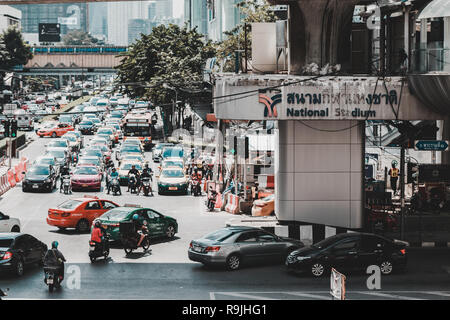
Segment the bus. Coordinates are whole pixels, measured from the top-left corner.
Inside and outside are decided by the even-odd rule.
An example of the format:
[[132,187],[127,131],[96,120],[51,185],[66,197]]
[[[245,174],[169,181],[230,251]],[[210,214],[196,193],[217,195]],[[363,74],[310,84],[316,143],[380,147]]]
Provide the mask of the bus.
[[146,151],[150,151],[152,144],[152,132],[154,132],[154,127],[153,127],[156,122],[157,118],[156,114],[148,112],[138,112],[140,113],[133,112],[129,112],[122,121],[122,129],[125,141],[127,137],[138,137],[141,141],[142,145]]

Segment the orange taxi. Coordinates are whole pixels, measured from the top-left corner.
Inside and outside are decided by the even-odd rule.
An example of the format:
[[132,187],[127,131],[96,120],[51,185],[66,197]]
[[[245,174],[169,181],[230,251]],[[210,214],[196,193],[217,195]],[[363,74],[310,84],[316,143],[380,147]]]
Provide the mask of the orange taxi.
[[62,203],[55,208],[51,208],[48,210],[47,223],[49,225],[57,227],[61,230],[65,230],[67,228],[75,228],[78,232],[83,233],[90,231],[93,221],[107,211],[114,208],[119,207],[119,205],[109,200],[99,199],[98,197],[85,195],[87,196],[68,200]]
[[68,124],[62,123],[58,123],[40,128],[36,133],[39,137],[43,137],[48,136],[55,138],[56,137],[60,137],[70,131],[74,131],[74,127]]

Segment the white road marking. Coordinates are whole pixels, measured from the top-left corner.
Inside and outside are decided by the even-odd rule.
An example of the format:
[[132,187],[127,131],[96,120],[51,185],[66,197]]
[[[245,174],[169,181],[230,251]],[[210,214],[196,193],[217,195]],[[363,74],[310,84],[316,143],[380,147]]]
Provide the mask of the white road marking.
[[236,297],[247,298],[257,300],[280,300],[278,299],[261,296],[253,295],[253,293],[251,294],[235,292],[216,292],[215,294],[227,295],[229,296]]
[[323,300],[331,300],[331,295],[327,297],[328,296],[324,296],[315,294],[299,292],[286,292],[285,294],[297,296],[303,297],[316,299]]
[[375,296],[390,298],[404,300],[428,300],[426,299],[409,297],[400,295],[392,294],[377,292],[359,292],[357,293],[363,294]]
[[441,292],[437,292],[438,291],[434,292],[423,292],[426,294],[432,295],[436,295],[446,297],[450,297],[450,293]]

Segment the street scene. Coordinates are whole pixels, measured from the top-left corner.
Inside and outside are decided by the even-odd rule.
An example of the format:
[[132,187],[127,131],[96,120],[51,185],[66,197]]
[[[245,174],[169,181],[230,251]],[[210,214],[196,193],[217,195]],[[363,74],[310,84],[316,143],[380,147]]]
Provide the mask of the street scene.
[[450,122],[449,79],[450,0],[364,0],[232,1],[222,0],[90,1],[0,1],[0,300],[241,300],[249,302],[264,300],[450,300]]

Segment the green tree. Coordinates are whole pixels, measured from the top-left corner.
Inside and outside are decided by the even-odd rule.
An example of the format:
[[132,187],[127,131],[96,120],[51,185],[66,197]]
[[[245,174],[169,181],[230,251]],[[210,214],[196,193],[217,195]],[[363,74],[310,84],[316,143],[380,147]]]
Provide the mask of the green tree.
[[185,103],[191,103],[195,99],[204,94],[209,96],[212,94],[204,91],[203,72],[207,59],[213,57],[215,52],[212,42],[204,40],[203,35],[199,34],[195,28],[190,30],[186,26],[182,27],[173,24],[156,26],[149,35],[141,34],[141,38],[135,41],[126,53],[120,54],[123,58],[117,67],[118,73],[118,80],[117,84],[123,86],[126,93],[134,97],[144,97],[150,100],[155,105],[167,105],[163,110],[167,118],[171,113],[172,108],[170,104],[177,99],[182,102],[178,105],[178,111],[183,112]]
[[64,35],[62,40],[63,40],[64,45],[95,45],[99,42],[97,38],[93,37],[88,33],[81,30],[73,30]]
[[33,56],[29,46],[24,42],[21,32],[17,28],[11,27],[0,34],[0,88],[3,87],[3,79],[7,71],[11,70],[13,66],[20,65],[25,65]]
[[[241,23],[231,30],[223,33],[227,36],[225,40],[216,44],[217,54],[217,61],[218,65],[223,65],[223,72],[235,72],[235,55],[238,50],[243,51],[246,43],[245,38],[245,25],[247,25],[247,59],[251,60],[251,39],[250,24],[256,22],[273,22],[277,20],[269,4],[265,0],[262,4],[259,0],[248,0],[236,4],[244,18],[242,19]],[[240,65],[244,65],[243,56],[243,52],[240,53]]]

